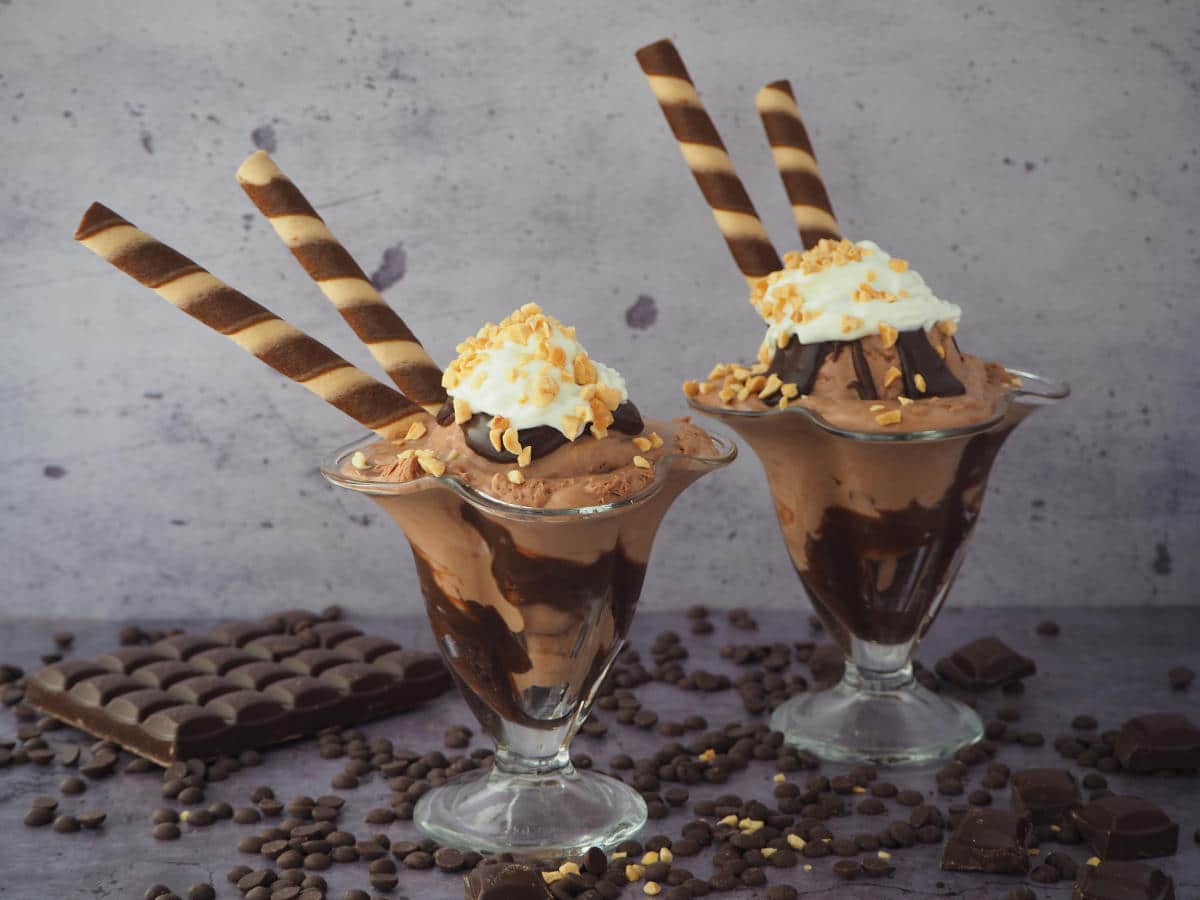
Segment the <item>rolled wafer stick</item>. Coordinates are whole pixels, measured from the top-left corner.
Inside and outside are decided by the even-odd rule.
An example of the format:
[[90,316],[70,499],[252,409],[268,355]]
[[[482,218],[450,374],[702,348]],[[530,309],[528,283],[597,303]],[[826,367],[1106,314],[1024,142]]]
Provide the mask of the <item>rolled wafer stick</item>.
[[223,282],[191,260],[142,231],[100,203],[93,203],[84,215],[73,237],[87,248],[202,323],[223,334],[268,365],[314,393],[366,427],[389,439],[404,435],[415,417],[425,417],[425,411],[400,393],[367,375],[331,350]]
[[783,266],[741,181],[714,124],[706,111],[678,52],[670,40],[665,39],[641,48],[636,55],[693,175],[742,274],[751,283]]
[[237,172],[238,182],[261,213],[267,217],[277,234],[394,382],[407,397],[434,413],[447,399],[441,383],[442,372],[398,314],[391,308],[348,252],[331,232],[305,197],[265,151],[258,151],[245,160]]
[[814,151],[789,82],[783,79],[766,85],[756,94],[756,104],[804,246],[810,249],[822,239],[840,239],[841,235],[826,188],[821,177]]

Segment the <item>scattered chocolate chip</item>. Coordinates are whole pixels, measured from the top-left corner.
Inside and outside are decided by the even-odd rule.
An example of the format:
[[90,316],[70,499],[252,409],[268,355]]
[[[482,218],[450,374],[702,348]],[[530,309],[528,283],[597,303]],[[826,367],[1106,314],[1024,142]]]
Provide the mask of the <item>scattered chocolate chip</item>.
[[1167,674],[1170,687],[1174,690],[1180,691],[1187,690],[1195,679],[1195,672],[1191,668],[1184,666],[1178,666],[1169,670]]
[[1057,622],[1050,620],[1045,620],[1040,622],[1036,627],[1036,634],[1043,636],[1052,637],[1057,636],[1060,632],[1060,627]]

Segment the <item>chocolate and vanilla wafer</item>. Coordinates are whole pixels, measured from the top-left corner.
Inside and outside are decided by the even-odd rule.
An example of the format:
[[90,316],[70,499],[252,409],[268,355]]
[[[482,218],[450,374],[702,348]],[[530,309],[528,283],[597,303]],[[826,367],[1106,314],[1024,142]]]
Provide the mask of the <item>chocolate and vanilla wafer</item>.
[[349,253],[331,232],[306,198],[265,151],[257,151],[241,164],[237,172],[238,182],[261,213],[268,218],[276,233],[404,394],[433,414],[445,402],[446,393],[441,383],[442,372],[398,314],[390,307]]
[[224,335],[277,371],[308,389],[366,427],[387,438],[405,434],[413,417],[426,415],[422,409],[401,394],[358,369],[331,350],[223,282],[191,260],[142,231],[105,206],[94,202],[84,214],[74,238],[93,252],[196,319]]
[[769,239],[762,223],[738,175],[714,124],[705,109],[680,55],[670,40],[664,39],[637,50],[636,57],[647,78],[688,165],[713,213],[714,217],[741,272],[752,285],[758,279],[783,268],[783,263]]
[[780,80],[764,86],[756,96],[756,104],[804,246],[811,249],[822,239],[840,240],[841,234],[826,188],[823,182],[811,142],[803,122],[789,80]]

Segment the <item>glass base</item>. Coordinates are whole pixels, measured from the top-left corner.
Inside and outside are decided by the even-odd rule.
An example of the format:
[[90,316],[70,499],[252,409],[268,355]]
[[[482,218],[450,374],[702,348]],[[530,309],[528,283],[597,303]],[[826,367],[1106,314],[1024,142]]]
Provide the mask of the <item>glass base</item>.
[[945,759],[962,747],[982,739],[984,730],[980,717],[967,705],[934,693],[911,678],[911,669],[873,684],[849,663],[843,681],[829,689],[797,696],[778,707],[771,717],[771,728],[783,733],[788,744],[809,751],[824,760],[843,762],[867,762],[885,765],[920,765]]
[[646,823],[647,806],[637,791],[619,780],[597,773],[577,770],[571,765],[545,774],[514,774],[492,767],[465,773],[424,794],[415,806],[414,822],[420,831],[443,845],[488,854],[511,853],[518,857],[555,858],[580,855],[595,845],[608,852],[621,842],[634,836]]

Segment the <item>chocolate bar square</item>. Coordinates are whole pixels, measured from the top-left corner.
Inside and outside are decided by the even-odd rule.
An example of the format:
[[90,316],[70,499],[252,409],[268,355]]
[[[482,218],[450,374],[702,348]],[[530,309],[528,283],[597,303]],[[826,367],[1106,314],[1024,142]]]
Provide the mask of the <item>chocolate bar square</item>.
[[1014,773],[1011,777],[1011,809],[1018,814],[1029,813],[1034,825],[1060,824],[1081,801],[1079,787],[1074,777],[1067,770],[1052,768],[1033,768]]
[[1029,871],[1030,866],[1027,846],[1032,826],[1031,817],[994,809],[973,807],[965,814],[944,846],[940,864],[944,871],[966,871],[999,874],[1023,874]]
[[1174,855],[1178,846],[1179,826],[1156,804],[1139,797],[1118,795],[1095,800],[1073,813],[1074,824],[1099,857],[1108,860],[1131,860]]
[[1018,653],[994,636],[985,636],[963,646],[938,661],[935,668],[938,675],[964,689],[978,691],[1008,683],[1034,674],[1037,670],[1034,661]]

